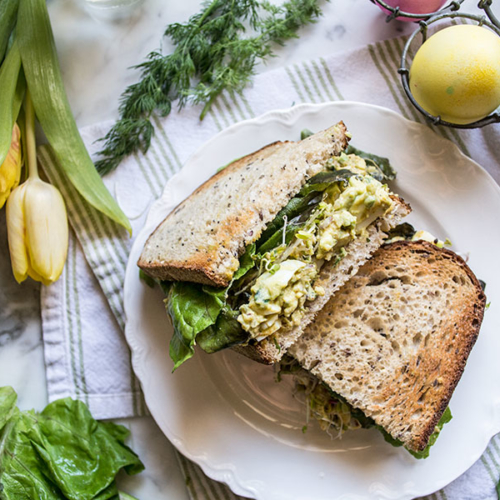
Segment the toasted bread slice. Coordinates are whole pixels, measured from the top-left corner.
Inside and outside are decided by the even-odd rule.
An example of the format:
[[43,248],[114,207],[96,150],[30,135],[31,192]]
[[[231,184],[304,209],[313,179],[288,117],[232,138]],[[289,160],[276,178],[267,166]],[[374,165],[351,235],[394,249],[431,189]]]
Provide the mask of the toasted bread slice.
[[244,251],[246,246],[257,240],[267,225],[311,177],[325,169],[325,162],[345,149],[348,139],[343,121],[327,129],[317,133],[302,141],[275,143],[236,161],[209,179],[176,208],[157,228],[147,241],[137,265],[151,276],[158,279],[188,281],[218,286],[227,286],[239,265],[239,257]]
[[482,320],[485,306],[485,296],[477,279],[464,261],[454,253],[423,241],[413,242],[402,241],[383,246],[325,306],[297,342],[289,351],[302,365],[355,407],[360,409],[408,449],[414,451],[423,451],[449,401],[464,369],[469,353],[476,340]]
[[388,214],[374,223],[368,229],[368,238],[358,239],[351,242],[346,246],[347,255],[336,265],[333,260],[325,264],[322,268],[316,283],[325,290],[325,294],[308,303],[307,310],[299,325],[291,329],[281,330],[275,334],[275,340],[265,339],[257,343],[244,346],[239,345],[233,346],[233,350],[263,364],[273,364],[279,361],[287,351],[299,338],[309,323],[311,323],[319,312],[332,296],[338,290],[346,283],[383,243],[387,236],[385,232],[399,224],[402,218],[412,211],[410,206],[397,196],[391,196],[395,202],[394,209]]

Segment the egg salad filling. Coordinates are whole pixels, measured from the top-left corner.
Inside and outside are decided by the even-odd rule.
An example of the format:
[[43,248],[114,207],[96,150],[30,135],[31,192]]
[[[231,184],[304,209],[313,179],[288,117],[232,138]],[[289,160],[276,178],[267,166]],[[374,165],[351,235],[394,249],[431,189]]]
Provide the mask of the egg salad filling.
[[336,265],[348,254],[345,248],[348,243],[360,237],[367,237],[367,227],[375,220],[391,210],[394,204],[387,186],[369,175],[367,166],[364,160],[355,155],[344,155],[335,159],[331,167],[336,170],[349,168],[354,174],[343,182],[336,182],[322,193],[321,198],[306,220],[300,226],[289,243],[285,243],[286,222],[283,231],[283,243],[263,255],[260,260],[258,270],[245,288],[250,291],[248,301],[240,306],[237,320],[251,338],[259,341],[284,328],[291,328],[299,324],[305,312],[307,301],[312,301],[318,296],[324,295],[324,289],[314,284],[324,264],[331,261]]

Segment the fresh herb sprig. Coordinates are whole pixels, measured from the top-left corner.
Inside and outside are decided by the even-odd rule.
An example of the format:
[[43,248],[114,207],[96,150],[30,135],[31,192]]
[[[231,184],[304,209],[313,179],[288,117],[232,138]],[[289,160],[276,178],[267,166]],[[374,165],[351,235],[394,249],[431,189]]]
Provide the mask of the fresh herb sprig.
[[[318,0],[288,0],[280,6],[271,5],[268,1],[250,0],[212,0],[204,4],[201,12],[193,16],[185,23],[176,23],[167,27],[164,35],[171,39],[175,47],[171,54],[165,55],[158,51],[151,52],[144,62],[134,67],[140,70],[140,81],[126,88],[120,99],[119,119],[103,139],[104,145],[100,153],[101,159],[96,162],[96,168],[103,175],[115,169],[126,156],[139,151],[147,152],[154,134],[154,127],[151,120],[154,112],[165,118],[171,111],[173,101],[177,100],[180,109],[188,103],[204,104],[200,119],[204,118],[216,98],[225,90],[231,93],[240,93],[251,80],[258,62],[273,56],[274,44],[283,45],[288,39],[297,38],[298,29],[317,20],[321,13]],[[248,27],[253,31],[252,36],[244,37]]]

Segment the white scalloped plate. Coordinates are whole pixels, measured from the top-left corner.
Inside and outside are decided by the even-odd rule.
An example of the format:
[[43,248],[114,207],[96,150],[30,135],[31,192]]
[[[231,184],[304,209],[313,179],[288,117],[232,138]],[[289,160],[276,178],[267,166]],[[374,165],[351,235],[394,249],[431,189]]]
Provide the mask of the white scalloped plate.
[[[216,136],[202,147],[168,184],[161,199],[152,206],[146,225],[134,243],[127,269],[125,285],[126,336],[132,351],[134,369],[141,382],[149,409],[161,429],[179,451],[198,464],[209,477],[227,483],[236,494],[263,500],[326,500],[411,499],[440,489],[464,472],[479,458],[493,435],[500,431],[500,334],[500,300],[497,253],[500,246],[500,189],[483,169],[462,154],[454,144],[438,136],[426,127],[410,121],[387,109],[354,102],[340,102],[317,105],[301,105],[287,110],[270,112],[258,118],[236,124]],[[171,333],[159,290],[150,289],[139,280],[136,262],[146,239],[159,222],[182,200],[221,166],[270,142],[282,139],[298,139],[301,129],[321,130],[342,119],[353,134],[352,144],[364,150],[389,157],[399,174],[392,188],[410,202],[415,212],[408,219],[417,226],[452,240],[454,250],[471,254],[469,264],[478,276],[488,282],[487,295],[493,306],[487,311],[480,335],[451,403],[454,419],[446,426],[427,460],[418,461],[402,449],[392,448],[374,429],[347,433],[340,439],[332,439],[313,424],[303,433],[305,409],[292,397],[289,382],[275,383],[272,367],[260,365],[229,351],[210,355],[200,352],[173,374],[167,348]]]

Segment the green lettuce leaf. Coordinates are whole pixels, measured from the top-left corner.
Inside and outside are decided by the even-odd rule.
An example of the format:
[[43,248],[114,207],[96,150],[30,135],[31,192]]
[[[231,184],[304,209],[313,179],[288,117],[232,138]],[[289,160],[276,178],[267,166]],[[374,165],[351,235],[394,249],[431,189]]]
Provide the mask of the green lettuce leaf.
[[368,166],[373,166],[377,167],[378,172],[370,172],[370,175],[380,182],[393,181],[396,177],[396,172],[391,165],[389,159],[384,157],[369,153],[367,153],[354,147],[350,145],[345,150],[345,154],[354,154],[362,158],[367,162]]
[[4,387],[0,387],[0,432],[11,417],[16,408],[17,396],[15,392],[11,387],[8,386]]
[[[434,431],[431,435],[427,447],[423,450],[419,452],[413,451],[405,448],[411,455],[418,459],[424,459],[428,457],[430,452],[430,448],[434,445],[444,425],[449,422],[452,418],[451,409],[447,407],[440,419]],[[403,446],[403,443],[393,437],[382,427],[377,425],[376,427],[382,434],[385,440],[392,445],[396,447],[400,447]]]
[[[228,287],[222,289],[188,282],[160,283],[167,296],[166,303],[167,312],[171,316],[174,332],[170,343],[169,354],[174,363],[174,371],[194,354],[194,347],[198,341],[201,348],[207,352],[213,352],[246,340],[247,336],[242,329],[238,330],[226,304],[227,294],[233,283],[242,278],[255,266],[254,257],[256,253],[255,244],[250,244],[240,259],[240,265]],[[221,328],[219,338],[214,334]],[[206,332],[202,335],[201,340],[197,338],[202,332]],[[226,313],[220,315],[224,308]]]
[[175,282],[170,285],[166,301],[167,311],[172,320],[174,333],[170,343],[169,354],[174,363],[174,371],[187,360],[193,356],[197,335],[204,330],[215,323],[225,303],[227,288],[219,289],[194,283],[180,282]]
[[419,459],[423,459],[428,457],[430,452],[430,448],[434,445],[444,425],[449,422],[452,418],[452,414],[450,409],[448,406],[443,413],[437,425],[435,430],[431,436],[430,436],[428,444],[426,448],[420,452],[415,452],[408,450],[415,458]]
[[[239,258],[240,266],[236,272],[233,277],[232,283],[236,282],[236,281],[244,276],[248,271],[252,269],[255,265],[256,245],[251,243],[246,249],[245,253]],[[228,289],[232,286],[230,285]]]
[[[4,398],[0,397],[0,415],[11,414],[0,434],[0,499],[5,500],[30,500],[34,499],[53,500],[105,500],[116,497],[118,493],[115,482],[115,477],[122,468],[129,474],[141,472],[144,468],[136,454],[124,443],[129,433],[127,429],[111,422],[101,423],[94,420],[86,406],[81,402],[68,398],[58,400],[50,404],[40,413],[32,411],[20,412],[15,406],[12,412],[12,397]],[[2,388],[0,394],[4,394],[10,392]]]
[[199,334],[197,341],[201,348],[208,353],[213,353],[218,351],[246,341],[248,338],[248,333],[244,331],[237,319],[239,313],[226,306],[219,315],[216,322]]
[[302,141],[315,133],[308,129],[304,129],[301,131],[300,138]]

